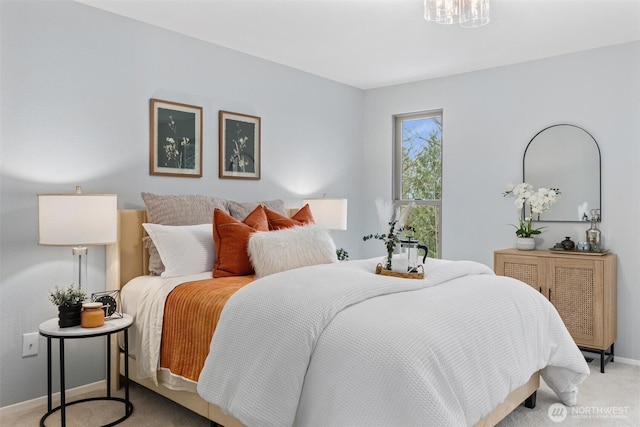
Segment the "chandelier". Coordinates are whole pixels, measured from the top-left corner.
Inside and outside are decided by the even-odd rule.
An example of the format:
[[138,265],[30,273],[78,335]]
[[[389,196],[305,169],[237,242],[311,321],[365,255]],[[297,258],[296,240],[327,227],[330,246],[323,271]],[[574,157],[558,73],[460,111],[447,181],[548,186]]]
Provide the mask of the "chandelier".
[[473,28],[483,26],[489,23],[490,19],[490,15],[489,0],[424,0],[424,9],[425,7],[424,18],[428,21],[444,24],[454,24],[459,23],[461,27],[468,28]]

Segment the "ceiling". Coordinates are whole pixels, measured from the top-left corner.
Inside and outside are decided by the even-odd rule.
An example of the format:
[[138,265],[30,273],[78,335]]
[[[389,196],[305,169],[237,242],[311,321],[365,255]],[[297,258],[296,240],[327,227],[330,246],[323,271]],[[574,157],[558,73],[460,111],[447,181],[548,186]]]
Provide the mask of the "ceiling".
[[605,46],[640,40],[640,0],[490,0],[491,22],[484,27],[472,29],[436,24],[423,20],[423,0],[97,0],[76,0],[82,3],[307,72],[362,89],[368,89],[439,77],[522,62]]

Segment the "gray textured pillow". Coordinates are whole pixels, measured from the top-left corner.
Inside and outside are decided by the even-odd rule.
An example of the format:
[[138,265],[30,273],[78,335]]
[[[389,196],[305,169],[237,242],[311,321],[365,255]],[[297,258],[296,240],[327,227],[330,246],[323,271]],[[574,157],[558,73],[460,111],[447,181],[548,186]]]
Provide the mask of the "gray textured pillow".
[[[160,195],[142,192],[141,195],[147,210],[147,222],[156,224],[177,226],[188,225],[209,224],[213,222],[213,212],[217,208],[228,214],[227,201],[223,199],[199,195]],[[164,271],[164,267],[157,251],[150,239],[147,239],[146,243],[149,249],[149,269],[152,275],[159,275]]]
[[231,216],[241,221],[245,219],[247,215],[251,213],[258,205],[264,206],[271,210],[286,216],[287,214],[284,203],[284,201],[280,199],[259,202],[247,203],[243,203],[232,201],[227,201],[228,212],[229,212]]
[[145,247],[148,249],[149,255],[148,267],[149,271],[152,275],[160,275],[166,269],[157,250],[152,240],[149,236],[145,236],[142,240]]

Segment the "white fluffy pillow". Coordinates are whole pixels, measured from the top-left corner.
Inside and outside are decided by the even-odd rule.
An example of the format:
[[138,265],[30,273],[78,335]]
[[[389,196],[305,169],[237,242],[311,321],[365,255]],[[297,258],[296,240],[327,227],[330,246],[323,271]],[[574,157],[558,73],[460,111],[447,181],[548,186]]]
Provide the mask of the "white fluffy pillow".
[[307,225],[267,232],[251,233],[248,245],[248,252],[255,271],[256,277],[261,277],[288,270],[306,266],[338,262],[335,244],[327,230],[317,225]]
[[196,274],[208,271],[212,271],[215,253],[212,224],[206,224],[182,226],[174,226],[144,223],[143,226],[151,238],[166,269],[161,273],[161,277],[171,277]]

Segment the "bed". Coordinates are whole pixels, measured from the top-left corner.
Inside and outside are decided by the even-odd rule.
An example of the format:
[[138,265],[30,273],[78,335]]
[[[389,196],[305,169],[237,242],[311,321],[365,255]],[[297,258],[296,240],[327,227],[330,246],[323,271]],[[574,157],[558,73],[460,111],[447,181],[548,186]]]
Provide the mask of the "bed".
[[[535,406],[535,392],[539,386],[540,374],[551,375],[550,382],[566,404],[575,404],[577,385],[585,378],[589,371],[579,351],[572,341],[567,343],[568,332],[561,327],[557,333],[561,336],[556,340],[563,343],[559,350],[555,348],[539,356],[534,368],[519,371],[507,380],[509,383],[508,390],[502,392],[499,402],[484,402],[485,406],[490,404],[490,409],[482,409],[479,417],[476,411],[472,421],[466,418],[458,418],[453,424],[488,426],[496,424],[514,409],[524,402],[529,407]],[[244,370],[252,364],[246,361],[230,369],[216,370],[215,364],[211,359],[215,353],[221,357],[234,357],[233,354],[223,355],[230,345],[225,345],[214,348],[212,344],[203,372],[207,371],[211,375],[210,379],[201,379],[194,388],[176,386],[165,378],[151,378],[138,372],[135,360],[130,363],[130,380],[140,384],[209,419],[213,423],[229,427],[244,425],[237,417],[229,414],[230,408],[243,406],[242,402],[252,398],[251,394],[235,389],[231,390],[218,387],[219,381],[230,372],[235,372],[242,376],[227,378],[227,381],[247,382],[247,373],[242,377]],[[147,219],[147,212],[143,210],[124,210],[119,212],[119,241],[107,247],[107,280],[109,289],[123,289],[132,280],[148,274],[148,251],[142,241],[146,234],[142,225]],[[287,411],[276,409],[272,419],[268,421],[254,421],[250,416],[243,414],[239,417],[249,420],[248,424],[266,425],[270,423],[274,425],[284,425],[293,423],[297,425],[318,425],[318,410],[314,402],[318,396],[331,387],[330,380],[323,380],[322,363],[335,363],[336,354],[318,351],[317,354],[323,357],[324,362],[313,362],[308,366],[298,369],[301,373],[291,376],[294,382],[299,382],[299,389],[292,388],[293,396],[289,400],[300,400],[300,407],[279,418]],[[221,323],[216,331],[216,339],[212,342],[227,343],[237,341],[233,329],[234,316],[222,316]],[[117,388],[123,369],[122,356],[117,345],[112,345],[113,352],[112,383]],[[327,267],[349,269],[351,274],[364,277],[371,261],[357,261],[350,266],[342,263]],[[373,305],[366,310],[384,310],[384,305],[380,306],[370,303],[382,301],[383,294],[366,297],[367,304],[348,303],[341,312],[353,312],[352,306]],[[309,346],[309,355],[316,350],[330,347],[324,343],[318,343],[318,336]],[[357,420],[359,416],[357,408],[350,408],[342,420]],[[410,288],[415,285],[409,283],[406,292],[393,293],[392,298],[404,297],[412,292],[424,292]],[[341,415],[336,418],[324,418],[322,424],[327,425],[340,425]],[[497,352],[509,353],[499,348],[496,348],[482,356],[488,359],[496,358]],[[243,298],[254,298],[245,289],[260,289],[255,284],[250,287],[244,287],[238,295],[242,294]],[[260,279],[259,283],[267,283],[270,287],[279,275],[273,275]],[[319,328],[339,326],[340,322],[325,319]],[[295,349],[290,353],[296,353],[295,344],[300,337],[294,337],[290,343],[279,343],[285,349],[287,345]],[[263,391],[259,398],[264,400],[263,404],[269,404],[268,393]],[[233,351],[246,351],[250,343],[246,342]],[[544,364],[550,358],[556,361],[557,366],[548,367]],[[256,335],[249,340],[259,339],[260,334],[266,335],[263,330],[256,329]],[[247,303],[238,296],[234,296],[230,302]],[[412,280],[399,279],[401,287]],[[273,384],[264,383],[265,390],[274,388]],[[309,375],[308,383],[313,385],[304,386],[305,375]],[[329,274],[321,270],[313,276],[320,276]],[[513,281],[514,279],[500,277],[499,281]],[[448,289],[449,285],[445,286],[439,285],[432,288]],[[352,390],[345,388],[342,393],[353,394]],[[323,401],[324,411],[331,402]],[[287,375],[275,381],[288,381]],[[411,412],[411,407],[407,406],[402,412]],[[235,312],[230,308],[225,310],[225,314]],[[401,384],[404,380],[400,374],[397,379]],[[385,381],[394,381],[385,378],[381,385],[386,387]],[[443,419],[453,420],[446,413]],[[271,343],[265,340],[264,347],[268,347]],[[490,275],[485,273],[484,281],[488,280]],[[348,323],[352,321],[347,318],[340,321]],[[498,368],[497,372],[501,375],[503,368]],[[329,412],[340,413],[337,409],[333,411],[329,408]],[[471,394],[484,394],[471,390]],[[261,406],[244,403],[244,406]],[[404,419],[403,424],[408,425],[408,419]],[[525,284],[521,289],[530,289]],[[481,351],[472,347],[472,352]],[[449,357],[441,359],[442,364]],[[299,274],[300,269],[291,274]],[[233,361],[227,361],[230,367]],[[302,353],[301,358],[308,357]],[[451,360],[456,358],[451,354]],[[336,399],[341,399],[338,393]],[[252,384],[251,389],[257,388]],[[515,382],[512,378],[519,378]],[[359,387],[357,383],[352,387]],[[274,335],[269,335],[271,340]],[[442,371],[448,372],[449,368]]]

